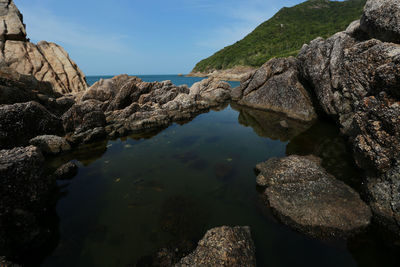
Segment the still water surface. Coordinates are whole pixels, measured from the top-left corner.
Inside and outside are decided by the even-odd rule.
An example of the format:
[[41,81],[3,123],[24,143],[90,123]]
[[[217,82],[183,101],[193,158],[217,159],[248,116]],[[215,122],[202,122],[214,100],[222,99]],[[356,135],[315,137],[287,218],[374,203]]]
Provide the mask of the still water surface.
[[[250,225],[257,250],[258,266],[377,266],[383,263],[392,264],[395,256],[368,235],[346,242],[324,242],[308,238],[276,222],[265,205],[255,181],[254,166],[272,157],[280,157],[290,154],[315,154],[323,158],[324,166],[338,177],[354,187],[358,187],[357,171],[354,167],[344,141],[339,135],[338,130],[330,124],[321,122],[311,127],[288,120],[276,114],[245,109],[233,105],[222,110],[200,115],[189,123],[182,125],[175,124],[160,132],[140,136],[136,135],[116,140],[106,141],[80,149],[71,154],[54,159],[50,164],[71,159],[75,160],[80,167],[78,175],[72,180],[58,183],[62,194],[57,206],[59,221],[60,240],[56,249],[47,257],[42,266],[137,266],[162,248],[174,248],[183,253],[189,248],[193,248],[208,229],[223,225]],[[281,127],[282,119],[287,121],[289,128]]]

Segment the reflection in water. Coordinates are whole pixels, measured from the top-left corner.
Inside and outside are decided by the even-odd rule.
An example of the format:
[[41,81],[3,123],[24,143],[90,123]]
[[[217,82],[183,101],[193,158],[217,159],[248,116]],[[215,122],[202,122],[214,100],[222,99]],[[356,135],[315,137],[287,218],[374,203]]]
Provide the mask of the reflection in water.
[[305,132],[293,138],[287,146],[286,151],[287,155],[308,155],[312,154],[321,158],[323,167],[337,178],[343,181],[356,189],[360,189],[362,173],[355,165],[352,155],[346,140],[340,133],[339,129],[333,124],[325,122],[318,122]]
[[240,112],[239,117],[239,123],[247,127],[252,127],[255,133],[261,137],[266,137],[275,140],[279,140],[283,142],[287,141],[303,132],[313,125],[313,123],[309,123],[301,122],[291,119],[279,113],[263,111],[254,109],[247,108],[236,104],[232,104],[232,107],[236,110]]
[[61,219],[59,223],[60,240],[54,252],[43,262],[42,266],[150,266],[164,260],[172,262],[191,250],[208,228],[224,225],[250,225],[256,246],[258,266],[357,266],[356,261],[365,267],[381,261],[390,265],[400,248],[395,246],[391,249],[365,248],[366,244],[383,243],[370,233],[349,240],[347,250],[344,243],[333,244],[311,239],[291,230],[265,214],[270,214],[256,190],[253,169],[256,164],[272,157],[282,157],[286,154],[314,154],[322,158],[327,169],[339,178],[349,182],[357,176],[353,173],[351,156],[346,149],[345,143],[335,126],[319,122],[312,127],[288,119],[278,114],[246,109],[234,105],[235,110],[228,108],[222,111],[200,115],[190,123],[180,126],[175,124],[161,132],[157,131],[143,136],[136,135],[80,148],[73,152],[50,160],[49,165],[53,169],[70,160],[78,160],[81,164],[78,175],[74,180],[58,183],[64,195],[58,202],[57,211]]

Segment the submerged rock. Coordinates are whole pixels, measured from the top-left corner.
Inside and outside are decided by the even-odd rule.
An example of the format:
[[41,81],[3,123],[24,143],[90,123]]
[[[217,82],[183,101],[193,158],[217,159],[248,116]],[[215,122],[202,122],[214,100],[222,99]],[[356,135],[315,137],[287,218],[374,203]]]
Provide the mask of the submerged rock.
[[180,262],[175,265],[176,267],[193,266],[220,266],[233,267],[256,266],[255,250],[249,227],[232,227],[222,226],[224,227],[215,228],[208,231],[201,241],[199,241],[198,246],[194,252],[183,258]]
[[47,154],[51,154],[55,155],[64,152],[68,151],[72,148],[71,147],[67,141],[63,138],[58,136],[50,135],[44,135],[42,136],[38,136],[30,140],[30,144],[35,146],[39,148],[43,153]]
[[238,120],[240,124],[253,129],[255,133],[261,137],[266,137],[275,140],[280,140],[285,142],[300,134],[305,131],[312,126],[314,122],[307,123],[292,119],[288,117],[283,114],[270,111],[266,111],[254,109],[242,106],[232,103],[231,106],[234,109],[240,112]]
[[257,183],[259,186],[266,187],[265,194],[269,205],[282,222],[300,231],[312,236],[328,238],[345,237],[363,229],[369,225],[371,217],[371,212],[369,207],[361,200],[359,195],[354,190],[325,171],[320,164],[320,159],[313,156],[302,157],[298,156],[290,156],[282,159],[271,159],[266,162],[257,165],[257,169],[260,173],[257,178]]
[[68,180],[73,178],[78,172],[78,166],[73,162],[68,162],[57,169],[54,174],[57,180]]
[[296,59],[292,57],[285,59],[281,59],[274,58],[266,63],[252,75],[248,80],[241,83],[241,86],[233,91],[233,99],[238,100],[239,104],[258,109],[273,111],[283,113],[291,118],[304,121],[311,121],[317,118],[310,95],[301,82],[300,82]]
[[368,0],[364,9],[364,12],[361,21],[361,29],[368,33],[371,38],[376,38],[388,42],[400,43],[400,0]]
[[63,135],[62,121],[51,113],[38,103],[33,101],[31,102],[14,104],[12,105],[0,105],[0,148],[10,148],[21,145],[27,145],[30,139],[39,135],[50,134]]

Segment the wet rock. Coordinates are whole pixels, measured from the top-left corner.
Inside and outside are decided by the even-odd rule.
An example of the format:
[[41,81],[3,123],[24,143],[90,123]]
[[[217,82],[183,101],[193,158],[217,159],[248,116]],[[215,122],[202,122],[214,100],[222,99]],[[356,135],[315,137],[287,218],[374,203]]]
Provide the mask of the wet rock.
[[67,180],[71,179],[78,174],[78,166],[73,162],[68,162],[57,169],[54,174],[57,180]]
[[44,136],[39,136],[32,139],[31,139],[29,143],[39,148],[43,153],[55,155],[63,152],[68,151],[72,148],[71,147],[67,141],[63,138],[58,136],[50,135],[42,135]]
[[364,31],[368,33],[371,38],[375,38],[384,41],[389,42],[400,43],[400,0],[368,0],[364,9],[364,12],[361,21],[361,27]]
[[371,212],[369,207],[361,200],[359,195],[351,188],[328,173],[320,166],[320,159],[313,156],[304,157],[296,156],[290,156],[282,159],[271,159],[266,162],[257,165],[257,169],[260,173],[257,178],[257,183],[259,186],[266,187],[265,194],[269,205],[280,220],[284,223],[304,233],[317,237],[329,238],[346,237],[359,231],[365,228],[369,225],[371,217]]
[[62,121],[48,111],[40,104],[32,101],[32,102],[14,104],[12,105],[4,105],[0,106],[0,148],[10,148],[21,145],[27,145],[30,139],[37,136],[46,134],[63,135]]
[[256,266],[255,250],[249,227],[232,227],[222,226],[224,227],[215,228],[208,231],[201,241],[199,241],[198,246],[195,251],[185,257],[178,263],[174,266],[180,267],[189,266],[235,266],[239,267],[246,266]]
[[315,111],[309,94],[299,79],[299,72],[297,66],[297,62],[295,58],[291,57],[289,58],[279,59],[275,58],[267,62],[259,69],[246,81],[242,82],[240,89],[240,94],[235,90],[234,95],[239,104],[259,109],[283,113],[291,118],[304,121],[313,121],[317,116]]
[[0,19],[1,23],[0,32],[0,62],[2,66],[7,66],[21,74],[34,76],[38,81],[50,83],[54,92],[63,93],[83,91],[87,88],[86,80],[84,74],[70,58],[64,49],[56,44],[43,41],[36,45],[29,42],[26,38],[26,31],[22,16],[12,1],[3,0],[0,4]]

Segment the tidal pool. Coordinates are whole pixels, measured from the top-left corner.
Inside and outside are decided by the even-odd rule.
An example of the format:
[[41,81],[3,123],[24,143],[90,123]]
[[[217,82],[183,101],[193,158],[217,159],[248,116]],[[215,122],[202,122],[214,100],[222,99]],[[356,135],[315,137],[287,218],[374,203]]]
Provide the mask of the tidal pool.
[[43,262],[41,266],[145,266],[156,252],[163,248],[171,248],[179,253],[184,254],[195,248],[197,242],[208,229],[223,225],[250,225],[257,252],[257,266],[389,266],[396,262],[396,252],[376,241],[374,234],[368,233],[345,242],[325,242],[309,238],[278,223],[270,213],[256,185],[254,170],[255,165],[272,157],[280,157],[290,154],[315,154],[323,158],[323,164],[331,172],[355,188],[359,187],[358,171],[353,164],[351,154],[347,151],[344,139],[340,137],[336,127],[328,123],[319,122],[312,127],[291,121],[277,114],[229,106],[224,109],[200,115],[190,122],[182,125],[175,124],[164,130],[103,142],[78,149],[72,153],[50,160],[49,167],[73,159],[80,166],[78,175],[72,181],[59,181],[60,197],[57,205],[58,223],[58,245]]

